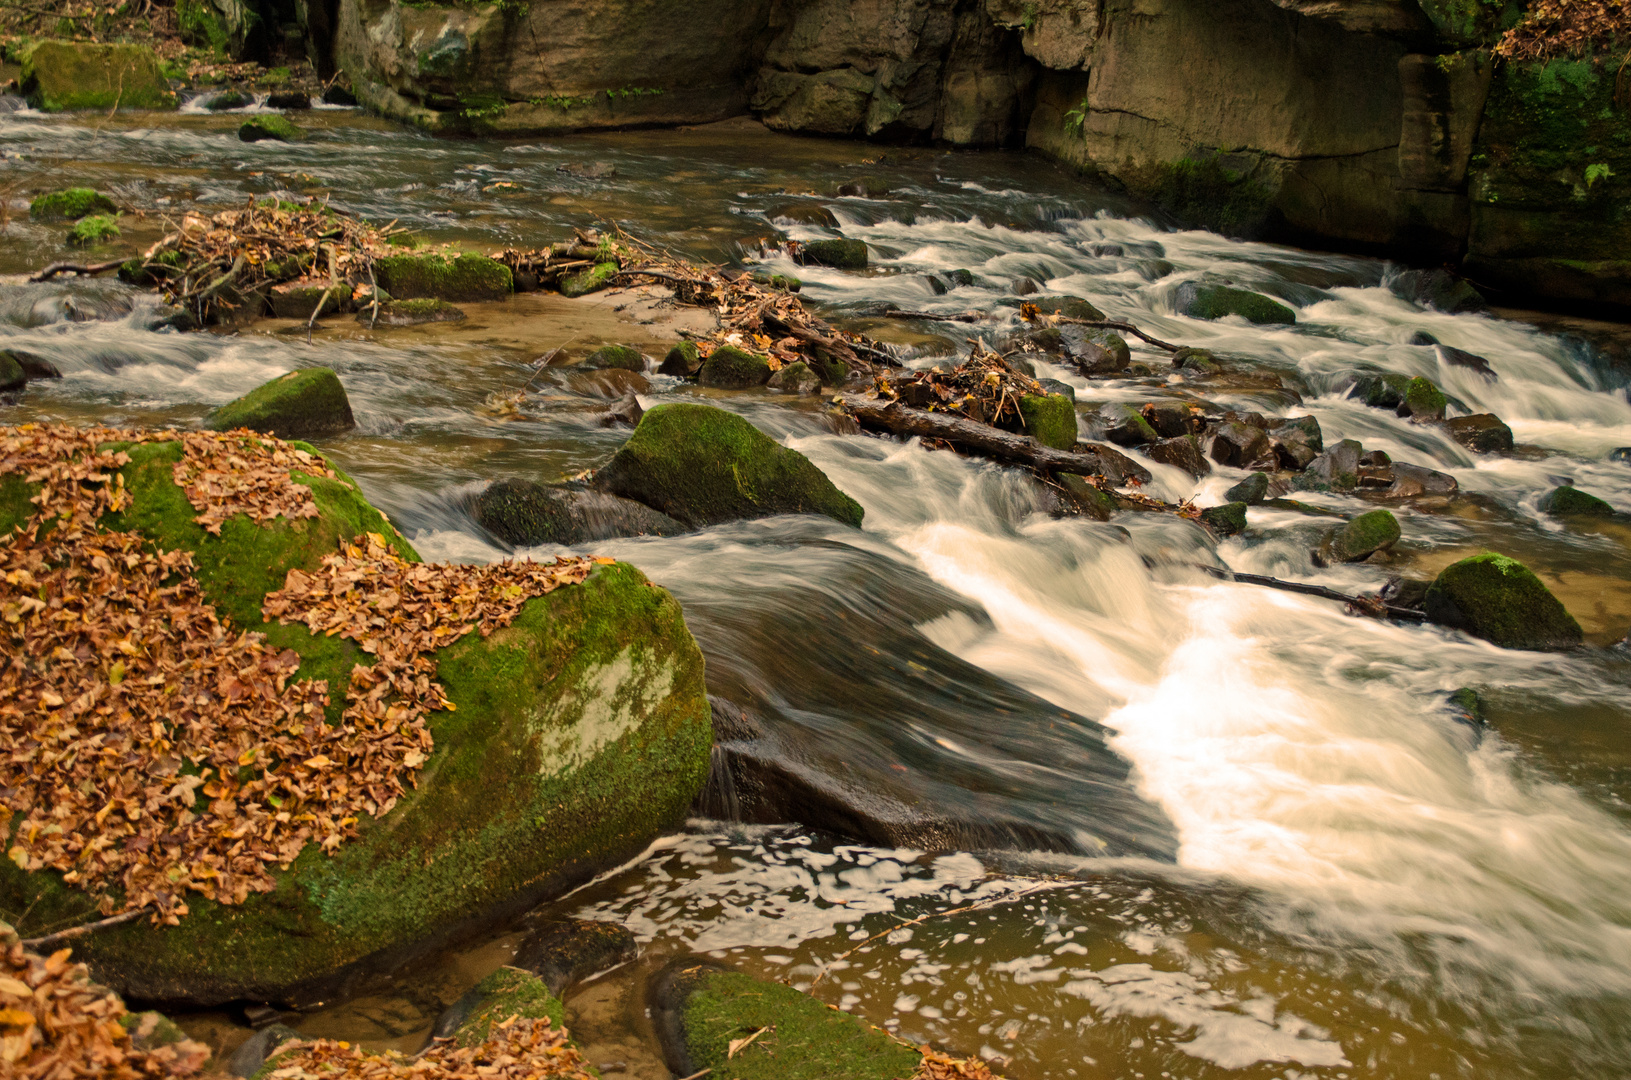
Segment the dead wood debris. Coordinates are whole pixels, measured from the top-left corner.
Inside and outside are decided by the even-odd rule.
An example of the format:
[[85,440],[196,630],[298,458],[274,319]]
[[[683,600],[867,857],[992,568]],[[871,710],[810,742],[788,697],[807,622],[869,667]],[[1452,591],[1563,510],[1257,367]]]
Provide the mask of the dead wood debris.
[[490,1080],[590,1080],[595,1075],[581,1053],[569,1043],[569,1032],[545,1019],[532,1020],[513,1016],[494,1025],[487,1039],[472,1047],[462,1047],[444,1040],[412,1058],[393,1052],[374,1054],[349,1043],[327,1039],[284,1044],[287,1048],[273,1057],[270,1075],[274,1080]]

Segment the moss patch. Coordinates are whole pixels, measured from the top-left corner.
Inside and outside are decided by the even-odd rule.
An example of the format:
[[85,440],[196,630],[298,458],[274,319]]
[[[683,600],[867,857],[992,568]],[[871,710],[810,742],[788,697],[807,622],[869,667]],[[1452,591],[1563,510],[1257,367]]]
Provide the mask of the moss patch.
[[503,299],[513,291],[513,279],[508,267],[490,257],[466,253],[450,260],[440,255],[393,255],[377,260],[375,266],[378,283],[394,300],[437,298],[457,303]]
[[806,244],[797,252],[796,259],[801,265],[817,265],[843,269],[865,269],[868,263],[868,254],[865,242],[857,239],[830,239],[814,241]]
[[1430,620],[1460,629],[1504,647],[1530,649],[1561,649],[1581,644],[1584,635],[1578,623],[1527,567],[1516,560],[1493,553],[1473,556],[1446,567],[1427,590],[1424,606]]
[[1295,324],[1296,316],[1292,309],[1269,297],[1246,290],[1220,285],[1206,285],[1190,283],[1180,288],[1177,306],[1181,314],[1200,319],[1213,320],[1232,315],[1239,316],[1254,324]]
[[1399,540],[1402,534],[1396,518],[1389,510],[1377,509],[1360,515],[1328,533],[1319,551],[1327,563],[1341,563],[1361,561],[1377,551],[1389,548]]
[[825,514],[845,524],[860,527],[864,511],[803,455],[776,442],[742,418],[723,410],[693,404],[666,404],[648,410],[627,443],[597,475],[595,482],[606,490],[651,506],[686,524],[699,527],[736,520],[794,513]]
[[569,298],[576,298],[605,288],[620,271],[618,263],[608,261],[597,264],[588,270],[561,278],[558,288],[561,294]]
[[72,188],[41,195],[30,202],[30,218],[39,221],[49,221],[76,220],[91,215],[117,215],[118,207],[111,199],[89,188]]
[[672,347],[657,370],[661,374],[679,377],[687,377],[696,373],[702,365],[702,359],[698,348],[693,342],[683,342]]
[[244,142],[273,141],[290,142],[300,138],[300,131],[298,127],[279,114],[270,113],[252,117],[244,121],[240,126],[238,132],[239,139]]
[[645,358],[639,350],[632,347],[620,345],[608,345],[598,349],[587,356],[581,365],[586,368],[603,369],[619,369],[644,373],[646,366]]
[[9,391],[19,389],[26,384],[26,373],[17,359],[9,353],[0,352],[0,391]]
[[120,237],[121,233],[115,217],[101,214],[84,217],[75,222],[66,235],[66,242],[69,246],[88,247]]
[[1417,420],[1439,420],[1444,418],[1447,406],[1447,399],[1441,390],[1431,381],[1422,377],[1411,378],[1404,390],[1400,411]]
[[1249,174],[1227,166],[1218,154],[1184,158],[1160,169],[1152,185],[1151,196],[1163,208],[1186,224],[1198,225],[1229,236],[1249,236],[1260,230],[1268,215],[1276,193],[1274,188]]
[[1555,517],[1564,517],[1577,515],[1592,516],[1612,516],[1615,512],[1613,506],[1604,500],[1566,484],[1556,488],[1540,499],[1539,508],[1542,512]]
[[1247,504],[1243,502],[1230,502],[1202,510],[1199,520],[1209,527],[1220,537],[1228,537],[1243,532],[1247,526]]
[[543,981],[530,973],[511,967],[504,967],[486,977],[470,992],[472,1011],[453,1033],[452,1038],[460,1047],[472,1047],[486,1041],[495,1025],[516,1016],[526,1019],[548,1019],[557,1028],[565,1026],[564,1004],[552,995]]
[[744,389],[763,385],[770,379],[772,372],[768,360],[763,356],[730,346],[722,346],[715,349],[703,363],[698,374],[699,385],[723,389]]
[[128,44],[93,44],[46,41],[35,46],[22,60],[21,91],[33,107],[48,112],[93,109],[107,112],[116,109],[173,109],[177,104],[151,47]]
[[286,438],[302,438],[337,434],[356,426],[348,398],[338,377],[332,369],[317,367],[293,371],[272,380],[212,412],[205,418],[204,425],[209,430],[226,431],[242,428]]
[[1074,405],[1069,398],[1061,394],[1027,395],[1020,398],[1019,410],[1024,422],[1026,433],[1044,445],[1066,451],[1074,446],[1078,437],[1078,426]]

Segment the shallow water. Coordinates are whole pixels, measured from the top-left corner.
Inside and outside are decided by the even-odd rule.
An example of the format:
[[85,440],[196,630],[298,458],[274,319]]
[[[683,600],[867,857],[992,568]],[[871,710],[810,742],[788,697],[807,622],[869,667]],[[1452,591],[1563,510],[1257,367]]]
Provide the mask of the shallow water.
[[[1017,473],[906,443],[830,435],[815,408],[768,392],[708,393],[653,375],[644,403],[695,397],[736,411],[809,456],[867,509],[863,532],[802,518],[741,523],[686,537],[598,544],[675,592],[708,658],[711,690],[757,710],[803,754],[1025,836],[1049,836],[1048,851],[919,852],[854,844],[806,831],[702,822],[550,910],[625,921],[642,935],[647,956],[618,983],[682,950],[708,951],[799,985],[902,1034],[1001,1059],[1011,1077],[1527,1077],[1631,1075],[1631,656],[1607,647],[1631,628],[1631,527],[1553,522],[1535,504],[1562,476],[1631,513],[1631,465],[1607,457],[1631,441],[1627,370],[1576,324],[1425,311],[1391,293],[1387,264],[1175,231],[1041,163],[1013,155],[909,151],[773,136],[749,124],[520,144],[436,141],[349,113],[321,111],[300,144],[237,143],[230,114],[67,122],[20,113],[0,115],[0,168],[25,189],[83,179],[150,210],[104,258],[158,236],[163,214],[281,190],[323,193],[342,208],[478,247],[539,245],[600,215],[694,257],[738,260],[776,230],[764,211],[864,172],[888,178],[887,199],[821,199],[876,256],[865,276],[801,267],[806,298],[863,327],[869,303],[945,312],[996,308],[1012,276],[1030,275],[1161,337],[1241,357],[1284,383],[1231,390],[1168,378],[1091,380],[1051,367],[1087,403],[1175,399],[1318,417],[1325,434],[1453,474],[1467,495],[1447,505],[1396,506],[1405,539],[1386,561],[1319,570],[1309,557],[1324,520],[1254,507],[1247,535],[1217,545],[1174,518],[1124,513],[1111,524],[1047,517],[1034,484]],[[335,319],[306,343],[302,327],[268,321],[242,333],[189,335],[141,330],[147,300],[102,284],[0,289],[0,342],[49,358],[65,375],[0,406],[0,422],[46,419],[180,425],[293,366],[332,365],[348,389],[360,427],[324,445],[428,557],[486,561],[508,554],[473,527],[463,507],[482,481],[509,474],[550,480],[600,463],[625,437],[594,422],[603,401],[556,377],[512,420],[483,408],[489,396],[521,387],[543,353],[623,338],[654,350],[674,332],[626,294],[474,305],[460,326],[376,331]],[[1196,562],[1373,592],[1393,572],[1423,574],[1486,547],[1524,558],[1571,607],[1595,648],[1560,656],[1505,651],[1441,630],[1352,619],[1331,603],[1205,578]],[[502,938],[402,976],[413,992],[306,1017],[308,1031],[409,1046],[446,1002],[506,956]],[[1525,447],[1490,458],[1340,395],[1341,379],[1359,367],[1433,377],[1468,412],[1495,411]],[[1207,272],[1293,303],[1299,325],[1270,329],[1174,315],[1176,286]],[[14,211],[0,247],[0,273],[61,259],[60,227],[30,224]],[[921,345],[918,365],[1004,324],[891,324],[877,332]],[[1153,463],[1155,495],[1215,502],[1243,473],[1221,468],[1202,481]],[[1419,330],[1491,360],[1494,383],[1407,342]],[[1494,727],[1481,735],[1453,719],[1442,694],[1461,685],[1480,690]],[[969,268],[979,283],[936,297],[922,274]],[[596,183],[556,171],[579,161],[612,162],[618,176]],[[867,939],[906,920],[986,901],[997,903]],[[1305,500],[1347,514],[1373,505],[1355,496]],[[524,186],[521,196],[481,190],[501,178]]]

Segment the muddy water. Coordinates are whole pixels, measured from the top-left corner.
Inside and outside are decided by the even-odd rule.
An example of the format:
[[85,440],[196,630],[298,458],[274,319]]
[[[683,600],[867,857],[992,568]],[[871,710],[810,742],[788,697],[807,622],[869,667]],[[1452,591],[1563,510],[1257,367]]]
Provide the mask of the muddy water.
[[[1125,514],[1109,525],[1049,518],[1023,476],[917,446],[831,435],[813,407],[766,392],[710,393],[648,375],[643,402],[697,398],[735,410],[810,457],[867,509],[863,532],[800,518],[737,524],[686,537],[601,544],[676,592],[708,657],[712,689],[753,706],[811,755],[849,761],[975,814],[1072,838],[1079,854],[883,850],[801,830],[702,821],[544,913],[623,920],[642,937],[642,960],[575,990],[569,1003],[594,1060],[662,1076],[645,1036],[640,976],[682,950],[722,955],[902,1033],[1001,1061],[1011,1077],[1553,1077],[1631,1075],[1631,657],[1608,647],[1631,627],[1631,530],[1619,522],[1558,524],[1536,507],[1560,476],[1631,513],[1631,465],[1608,457],[1631,440],[1623,329],[1582,320],[1438,314],[1395,297],[1387,264],[1175,231],[1039,162],[1004,154],[947,154],[775,137],[747,124],[530,143],[441,142],[339,111],[312,113],[301,143],[241,145],[225,115],[71,121],[0,115],[1,182],[25,190],[89,181],[146,210],[107,258],[159,234],[164,216],[278,191],[325,194],[336,206],[478,248],[539,244],[602,216],[699,258],[739,259],[774,229],[765,212],[790,201],[821,202],[875,253],[866,275],[802,268],[806,296],[831,314],[918,348],[915,365],[967,349],[968,324],[880,324],[865,313],[878,300],[925,311],[999,310],[1011,277],[1029,275],[1168,339],[1228,353],[1254,376],[1208,385],[1166,375],[1160,353],[1134,346],[1159,376],[1093,381],[1050,367],[1088,403],[1173,399],[1317,417],[1325,432],[1456,476],[1462,499],[1396,506],[1405,539],[1383,562],[1318,570],[1309,559],[1321,519],[1254,507],[1246,535],[1217,545],[1173,519]],[[360,427],[325,446],[430,558],[485,560],[506,555],[468,521],[464,501],[496,475],[554,478],[601,462],[624,436],[595,422],[613,388],[552,373],[516,416],[489,405],[536,374],[530,363],[553,348],[671,341],[683,316],[632,293],[474,305],[459,326],[377,331],[336,319],[316,332],[271,321],[237,334],[179,335],[141,329],[145,301],[113,285],[0,290],[0,340],[51,358],[65,375],[0,406],[0,418],[183,424],[282,371],[318,362],[338,370]],[[1562,656],[1507,652],[1444,631],[1353,620],[1327,602],[1212,581],[1185,565],[1204,562],[1361,591],[1487,548],[1525,559],[1579,617],[1594,648]],[[391,991],[301,1018],[302,1030],[402,1048],[417,1046],[438,1010],[514,950],[511,935],[403,973]],[[1497,412],[1523,446],[1491,458],[1342,396],[1341,379],[1359,367],[1429,376],[1467,412]],[[1279,296],[1299,309],[1295,328],[1197,322],[1172,312],[1176,286],[1206,272]],[[21,221],[15,208],[0,249],[0,273],[60,259],[60,229]],[[1152,462],[1156,494],[1215,503],[1242,474],[1222,468],[1201,482]],[[1442,694],[1461,685],[1480,690],[1494,726],[1480,734],[1452,718]],[[1492,382],[1409,342],[1418,330],[1491,360]],[[862,173],[892,185],[885,198],[813,198]],[[969,268],[978,283],[936,296],[923,274]],[[1355,496],[1308,496],[1306,502],[1347,515],[1370,507]],[[221,1016],[192,1022],[224,1046],[240,1036]],[[608,180],[577,179],[562,164],[611,163]]]

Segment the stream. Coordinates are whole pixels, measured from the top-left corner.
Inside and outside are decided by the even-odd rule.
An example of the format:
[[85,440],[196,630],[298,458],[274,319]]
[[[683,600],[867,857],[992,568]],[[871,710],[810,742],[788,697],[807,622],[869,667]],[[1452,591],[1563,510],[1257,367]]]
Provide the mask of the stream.
[[[300,143],[239,143],[233,115],[60,118],[0,110],[0,185],[13,192],[86,184],[147,211],[101,259],[157,240],[167,215],[288,191],[480,250],[539,247],[604,217],[686,257],[737,262],[773,234],[864,238],[874,259],[864,275],[767,260],[764,270],[796,274],[823,317],[912,349],[908,366],[932,366],[1005,324],[909,323],[869,316],[880,301],[917,311],[1008,311],[1009,281],[1027,275],[1162,338],[1249,360],[1255,378],[1193,386],[1164,375],[1093,380],[1040,362],[1087,403],[1179,400],[1318,419],[1328,446],[1343,437],[1456,477],[1460,498],[1393,505],[1405,537],[1386,560],[1318,569],[1309,556],[1329,519],[1253,506],[1247,533],[1218,544],[1173,516],[1123,513],[1109,523],[1051,517],[1027,475],[917,444],[832,434],[816,402],[766,391],[715,392],[650,374],[641,402],[695,399],[735,411],[812,460],[867,511],[859,533],[820,517],[747,521],[681,537],[607,541],[593,551],[632,562],[678,597],[707,659],[711,692],[750,708],[813,768],[909,793],[1009,839],[986,850],[914,850],[777,825],[703,819],[537,914],[622,921],[640,935],[642,959],[572,991],[568,1019],[596,1062],[626,1061],[625,1076],[667,1077],[647,1040],[639,980],[678,952],[702,952],[802,988],[904,1036],[986,1056],[1014,1080],[1072,1077],[1631,1077],[1631,652],[1612,646],[1631,630],[1631,527],[1621,519],[1554,521],[1536,503],[1563,478],[1631,514],[1631,462],[1609,458],[1631,442],[1624,327],[1507,312],[1451,315],[1419,307],[1387,288],[1399,266],[1170,229],[1143,208],[1023,154],[906,149],[780,136],[748,122],[526,142],[441,141],[343,109],[313,110]],[[543,354],[621,340],[658,355],[674,335],[623,292],[470,306],[466,323],[373,331],[345,317],[306,327],[272,319],[235,333],[144,330],[153,300],[111,281],[23,286],[22,274],[66,256],[59,225],[32,224],[13,193],[0,261],[0,342],[50,359],[64,375],[0,401],[0,420],[183,426],[285,370],[317,364],[340,373],[359,425],[322,445],[428,559],[490,561],[511,555],[470,521],[467,501],[487,480],[514,475],[549,481],[602,463],[627,435],[594,422],[606,388],[558,377],[511,417],[486,404],[525,385]],[[1207,578],[1194,563],[1372,593],[1394,573],[1422,577],[1481,549],[1523,559],[1578,618],[1592,647],[1562,655],[1506,651],[1455,632],[1348,617],[1336,603]],[[439,1010],[511,954],[514,933],[400,973],[396,989],[293,1020],[303,1032],[415,1050]],[[1495,412],[1520,443],[1512,454],[1475,455],[1441,433],[1346,398],[1342,380],[1359,367],[1433,378],[1464,412]],[[1295,327],[1200,321],[1173,313],[1177,286],[1208,272],[1295,306]],[[1147,460],[1155,496],[1214,504],[1246,473],[1220,466],[1202,480]],[[816,193],[840,226],[772,225],[765,212]],[[1491,361],[1495,382],[1409,341],[1419,331]],[[1491,722],[1482,732],[1457,719],[1444,697],[1459,686],[1478,689]],[[245,1035],[225,1014],[201,1014],[188,1028],[226,1048]],[[861,173],[889,181],[883,198],[826,197]],[[968,268],[977,282],[936,296],[923,275]],[[1297,496],[1349,516],[1374,505],[1354,495]],[[561,166],[615,165],[615,177],[586,180]],[[1134,361],[1165,355],[1133,340]]]

